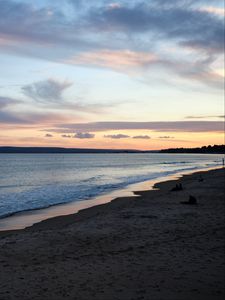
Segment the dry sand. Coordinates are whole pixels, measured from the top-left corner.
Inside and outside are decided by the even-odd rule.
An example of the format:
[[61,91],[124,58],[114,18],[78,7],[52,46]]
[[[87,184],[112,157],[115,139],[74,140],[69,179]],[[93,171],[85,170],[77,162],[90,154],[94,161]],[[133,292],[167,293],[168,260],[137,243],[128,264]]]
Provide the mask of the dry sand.
[[[140,192],[140,197],[119,198],[109,203],[84,210],[74,215],[59,217],[42,222],[24,230],[0,234],[0,300],[29,300],[33,299],[48,300],[70,299],[89,300],[109,300],[113,299],[126,300],[137,299],[158,300],[215,300],[224,299],[224,252],[225,248],[224,225],[224,169],[200,173],[204,181],[199,181],[199,173],[185,176],[179,180],[183,184],[184,190],[177,192],[169,191],[178,182],[170,181],[156,185],[159,190]],[[188,200],[190,194],[197,198],[198,205],[184,205],[179,202]]]

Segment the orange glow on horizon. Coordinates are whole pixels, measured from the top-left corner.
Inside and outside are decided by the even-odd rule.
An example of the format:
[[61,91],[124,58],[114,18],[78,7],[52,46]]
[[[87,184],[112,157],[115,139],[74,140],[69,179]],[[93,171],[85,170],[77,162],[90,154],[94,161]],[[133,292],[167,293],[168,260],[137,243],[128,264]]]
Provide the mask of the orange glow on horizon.
[[[137,130],[120,130],[94,133],[96,137],[88,139],[82,139],[74,138],[72,134],[70,138],[63,138],[62,134],[40,131],[31,128],[29,129],[17,129],[11,130],[0,136],[1,146],[37,146],[54,147],[77,148],[88,148],[111,149],[126,149],[149,150],[156,150],[168,148],[187,147],[198,147],[211,144],[223,144],[225,134],[217,132],[203,132],[199,133],[179,132],[156,132],[147,130],[143,131]],[[130,136],[127,138],[116,139],[103,137],[106,135],[114,135],[117,134],[122,134]],[[133,138],[135,136],[149,136],[149,139]],[[44,136],[47,134],[51,135],[53,136]]]

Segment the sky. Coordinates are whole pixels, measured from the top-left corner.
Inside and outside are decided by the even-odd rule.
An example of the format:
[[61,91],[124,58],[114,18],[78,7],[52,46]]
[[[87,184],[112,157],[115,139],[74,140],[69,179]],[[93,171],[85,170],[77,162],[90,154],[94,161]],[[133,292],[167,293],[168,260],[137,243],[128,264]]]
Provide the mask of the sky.
[[0,146],[52,146],[90,148],[159,149],[177,147],[193,147],[224,143],[224,2],[220,0],[123,0],[119,1],[101,0],[38,0],[0,0]]

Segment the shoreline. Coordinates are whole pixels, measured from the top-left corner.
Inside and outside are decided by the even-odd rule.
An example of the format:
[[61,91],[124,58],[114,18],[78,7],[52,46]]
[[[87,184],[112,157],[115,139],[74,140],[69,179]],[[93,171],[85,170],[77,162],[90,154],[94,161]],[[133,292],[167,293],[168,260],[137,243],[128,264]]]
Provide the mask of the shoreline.
[[[82,210],[75,214],[49,219],[22,230],[0,233],[0,299],[6,300],[11,299],[36,300],[45,299],[52,300],[73,299],[91,300],[113,300],[117,299],[130,300],[172,300],[176,299],[189,300],[223,300],[225,295],[224,286],[225,247],[224,222],[224,183],[225,169],[221,168],[216,170],[196,172],[190,175],[185,175],[178,179],[157,183],[154,190],[137,191],[140,197],[120,197],[108,203]],[[188,200],[191,195],[197,198],[197,205],[182,205],[183,202]],[[179,191],[170,191],[177,184],[182,184],[183,189]]]
[[207,172],[207,171],[220,169],[222,167],[209,167],[193,170],[185,170],[176,172],[176,173],[158,177],[153,179],[146,180],[141,182],[134,183],[127,186],[86,200],[73,201],[66,203],[58,204],[47,207],[28,210],[14,213],[6,217],[0,218],[0,235],[6,232],[16,231],[25,229],[34,226],[39,223],[45,221],[49,219],[60,217],[66,217],[70,215],[76,214],[83,210],[91,208],[95,206],[103,205],[111,202],[118,198],[125,197],[137,197],[141,195],[135,191],[140,191],[140,193],[144,191],[150,191],[154,189],[156,185],[162,183],[173,180],[177,180],[181,178],[185,175],[191,175],[200,172]]

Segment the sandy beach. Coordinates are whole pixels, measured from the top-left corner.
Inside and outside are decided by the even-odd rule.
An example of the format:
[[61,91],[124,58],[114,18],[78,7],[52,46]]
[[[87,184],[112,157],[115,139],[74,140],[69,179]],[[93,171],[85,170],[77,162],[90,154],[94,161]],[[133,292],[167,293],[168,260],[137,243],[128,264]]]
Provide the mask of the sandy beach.
[[[0,300],[27,300],[35,299],[58,300],[62,299],[97,300],[136,300],[141,299],[152,300],[219,300],[224,298],[225,237],[224,232],[224,168],[185,176],[178,180],[174,180],[156,184],[155,190],[138,192],[139,197],[128,197],[118,198],[109,203],[97,206],[83,210],[76,214],[49,219],[23,230],[0,233]],[[189,200],[190,195],[196,198],[198,204],[190,205],[181,203]],[[179,182],[183,185],[183,191],[171,191]]]

